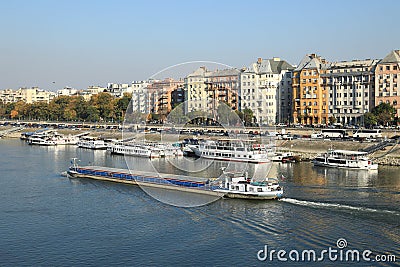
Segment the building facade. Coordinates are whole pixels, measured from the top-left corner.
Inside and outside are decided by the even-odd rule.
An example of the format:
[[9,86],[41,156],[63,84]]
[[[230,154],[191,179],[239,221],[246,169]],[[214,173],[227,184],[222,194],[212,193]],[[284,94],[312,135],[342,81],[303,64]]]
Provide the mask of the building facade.
[[293,119],[294,123],[309,124],[307,125],[318,124],[324,124],[328,123],[329,112],[328,107],[328,103],[329,97],[327,87],[322,85],[321,80],[321,75],[326,73],[329,64],[326,61],[326,60],[315,54],[307,54],[301,61],[297,68],[293,72],[292,84],[293,92]]
[[243,110],[247,108],[252,110],[257,123],[261,125],[272,125],[276,123],[285,121],[289,116],[291,108],[291,98],[287,99],[290,94],[291,96],[291,78],[294,67],[280,58],[275,57],[271,59],[266,59],[258,58],[257,62],[253,63],[244,70],[240,76],[240,88],[239,92],[240,98],[240,110]]
[[165,121],[168,115],[171,111],[173,107],[172,100],[172,92],[179,89],[183,87],[184,83],[183,80],[175,80],[171,78],[167,78],[161,81],[155,81],[147,87],[149,98],[150,104],[152,107],[151,113],[159,114],[159,120],[163,122]]
[[207,67],[201,67],[187,76],[184,80],[185,96],[185,104],[184,108],[185,114],[194,111],[203,111],[211,114],[215,113],[218,107],[218,103],[222,102],[230,106],[233,110],[237,110],[239,108],[238,99],[239,83],[240,71],[236,69],[229,69],[210,71],[205,68]]
[[375,104],[378,105],[381,103],[387,103],[391,104],[395,108],[397,112],[397,116],[400,117],[400,50],[393,50],[384,58],[378,63],[375,69]]
[[48,103],[57,96],[57,94],[53,92],[47,91],[40,89],[37,87],[32,87],[30,88],[20,88],[17,90],[8,89],[4,90],[0,90],[0,100],[4,103],[10,103],[14,102],[23,101],[29,104],[36,102],[44,102]]
[[325,73],[321,74],[322,84],[329,96],[329,110],[330,122],[340,123],[343,125],[364,125],[363,118],[363,113],[370,111],[375,104],[374,94],[375,90],[375,76],[374,72],[378,60],[356,60],[331,63]]

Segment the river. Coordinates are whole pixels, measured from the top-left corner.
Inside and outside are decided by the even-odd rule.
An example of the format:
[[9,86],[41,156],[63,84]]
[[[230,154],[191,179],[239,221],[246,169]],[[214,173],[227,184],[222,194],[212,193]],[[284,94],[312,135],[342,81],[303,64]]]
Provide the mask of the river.
[[[254,201],[219,199],[204,205],[171,205],[160,195],[155,197],[148,194],[139,187],[91,180],[68,179],[59,174],[70,166],[70,159],[76,157],[80,159],[80,164],[127,168],[124,157],[111,155],[104,151],[92,151],[69,146],[48,147],[30,146],[19,140],[0,140],[1,155],[0,160],[0,266],[182,266],[304,266],[304,264],[318,266],[333,266],[349,264],[350,259],[339,258],[341,251],[344,256],[347,250],[372,251],[369,255],[352,264],[363,266],[376,265],[389,266],[397,264],[392,262],[377,262],[376,256],[395,256],[398,264],[400,260],[400,173],[397,167],[379,167],[379,172],[357,171],[313,167],[311,163],[279,164],[279,171],[284,177],[281,182],[285,189],[284,198],[279,201]],[[154,168],[162,172],[211,177],[219,176],[220,167],[230,167],[221,162],[203,163],[187,159],[172,161],[164,159],[155,160],[132,158],[127,161],[131,168]],[[316,259],[300,258],[305,250],[316,250]],[[321,252],[330,248],[337,250],[337,258],[331,258]],[[255,170],[254,165],[249,165],[248,172],[252,174]],[[300,252],[297,260],[294,250]],[[270,257],[272,249],[277,252]]]

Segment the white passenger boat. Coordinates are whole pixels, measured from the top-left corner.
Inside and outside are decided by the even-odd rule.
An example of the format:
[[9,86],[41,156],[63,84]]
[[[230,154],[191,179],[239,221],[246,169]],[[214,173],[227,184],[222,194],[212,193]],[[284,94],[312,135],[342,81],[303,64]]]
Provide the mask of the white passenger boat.
[[244,175],[240,172],[224,172],[224,181],[222,187],[213,191],[224,193],[224,197],[230,198],[253,199],[263,200],[272,199],[280,199],[283,195],[283,187],[279,185],[279,182],[277,178],[266,178],[262,181],[253,181],[253,179],[250,179]]
[[33,145],[50,146],[55,146],[58,144],[55,141],[48,138],[38,137],[33,136],[29,138],[28,137],[27,141],[29,145]]
[[86,138],[82,138],[77,142],[78,147],[89,149],[98,150],[103,150],[107,149],[108,146],[107,145],[104,141],[105,140],[99,140],[94,138],[84,137]]
[[140,144],[137,144],[133,142],[120,142],[111,145],[107,148],[109,152],[110,150],[111,154],[116,154],[132,156],[141,157],[153,158],[157,158],[161,157],[161,156],[158,150],[152,149],[148,146]]
[[367,156],[366,152],[355,151],[345,150],[339,150],[329,149],[326,153],[319,155],[313,160],[313,164],[316,166],[332,167],[341,168],[357,169],[372,170],[378,170],[378,164],[373,163]]
[[199,145],[188,145],[192,149],[196,156],[209,159],[213,159],[220,160],[241,162],[260,163],[266,163],[271,161],[268,158],[268,154],[271,153],[270,148],[262,144],[255,144],[255,140],[228,139],[222,139],[218,140],[205,140],[199,143]]

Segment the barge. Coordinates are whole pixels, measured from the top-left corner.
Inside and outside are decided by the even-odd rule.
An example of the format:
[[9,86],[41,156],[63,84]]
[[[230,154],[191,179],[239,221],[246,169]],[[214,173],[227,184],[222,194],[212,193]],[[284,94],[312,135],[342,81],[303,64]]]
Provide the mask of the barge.
[[183,192],[200,194],[218,197],[264,200],[281,198],[283,194],[283,189],[279,184],[277,178],[269,178],[264,181],[254,181],[238,173],[224,172],[221,178],[225,178],[224,183],[218,179],[208,179],[190,176],[177,175],[153,172],[137,171],[131,171],[127,169],[121,169],[97,166],[87,166],[81,167],[76,164],[76,159],[73,159],[73,164],[66,173],[67,177],[72,178],[84,178],[135,185],[143,187],[178,191]]

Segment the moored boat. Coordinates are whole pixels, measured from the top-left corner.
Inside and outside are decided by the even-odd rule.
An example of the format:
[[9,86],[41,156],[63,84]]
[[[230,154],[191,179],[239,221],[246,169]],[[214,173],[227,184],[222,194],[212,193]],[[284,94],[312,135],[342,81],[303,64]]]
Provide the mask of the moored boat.
[[366,152],[355,151],[345,150],[338,150],[330,149],[325,153],[317,156],[313,161],[314,166],[319,166],[340,168],[344,168],[366,170],[377,170],[379,165],[375,163],[370,159],[369,159]]
[[100,140],[95,138],[85,137],[79,140],[77,144],[79,148],[84,148],[96,150],[104,150],[108,148],[107,144],[105,144],[104,140]]
[[256,144],[254,140],[230,139],[222,139],[218,140],[205,140],[201,142],[197,145],[188,145],[192,149],[196,156],[208,159],[212,159],[219,160],[240,162],[259,163],[266,163],[270,162],[268,157],[271,152],[271,148],[263,144]]

